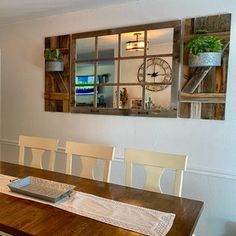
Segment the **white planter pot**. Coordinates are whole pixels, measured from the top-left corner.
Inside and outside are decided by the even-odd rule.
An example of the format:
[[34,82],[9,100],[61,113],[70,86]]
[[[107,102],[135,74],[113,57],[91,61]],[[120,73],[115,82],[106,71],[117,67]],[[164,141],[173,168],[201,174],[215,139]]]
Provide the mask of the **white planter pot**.
[[49,72],[58,71],[64,71],[64,61],[46,61],[45,66],[45,70]]
[[215,66],[221,66],[221,52],[207,52],[203,53],[200,53],[197,55],[190,54],[189,57],[189,67],[198,67]]

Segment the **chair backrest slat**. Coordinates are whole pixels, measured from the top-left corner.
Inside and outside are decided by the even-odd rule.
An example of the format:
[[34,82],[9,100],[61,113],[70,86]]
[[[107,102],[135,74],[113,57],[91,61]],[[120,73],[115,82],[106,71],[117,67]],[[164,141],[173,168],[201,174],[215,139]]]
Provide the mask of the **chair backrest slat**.
[[82,165],[82,170],[80,176],[82,177],[94,179],[94,169],[96,162],[97,159],[101,159],[105,162],[104,167],[103,177],[103,181],[108,181],[109,183],[110,177],[110,162],[114,159],[114,155],[115,149],[114,147],[98,145],[96,144],[79,143],[77,142],[67,141],[66,144],[67,161],[66,164],[66,173],[71,175],[72,171],[72,155],[76,155],[80,156]]
[[20,149],[19,154],[19,164],[24,165],[25,153],[25,148],[30,148],[32,153],[32,160],[30,166],[33,167],[42,169],[42,157],[45,151],[49,151],[50,154],[49,159],[49,170],[53,171],[54,170],[55,160],[55,153],[57,149],[58,141],[57,139],[53,139],[37,137],[25,136],[20,136],[19,139],[19,145]]
[[133,175],[132,167],[134,163],[143,165],[146,173],[146,179],[144,189],[157,192],[162,192],[160,184],[160,180],[164,169],[171,169],[176,171],[174,186],[174,195],[181,196],[182,187],[183,171],[186,170],[187,160],[187,156],[183,155],[171,154],[154,152],[142,150],[134,149],[125,149],[126,173],[126,185],[132,186],[132,173]]

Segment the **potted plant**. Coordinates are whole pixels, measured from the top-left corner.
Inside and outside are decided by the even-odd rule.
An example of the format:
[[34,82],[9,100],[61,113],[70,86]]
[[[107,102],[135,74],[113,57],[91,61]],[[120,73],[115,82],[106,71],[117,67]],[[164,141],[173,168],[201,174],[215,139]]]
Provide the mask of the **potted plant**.
[[196,36],[189,41],[187,43],[185,47],[185,51],[189,52],[189,66],[192,67],[216,66],[221,66],[221,57],[222,45],[221,40],[219,37],[200,34]]
[[44,52],[45,62],[45,67],[46,71],[64,71],[64,65],[63,56],[62,52],[58,49],[56,49],[46,48]]

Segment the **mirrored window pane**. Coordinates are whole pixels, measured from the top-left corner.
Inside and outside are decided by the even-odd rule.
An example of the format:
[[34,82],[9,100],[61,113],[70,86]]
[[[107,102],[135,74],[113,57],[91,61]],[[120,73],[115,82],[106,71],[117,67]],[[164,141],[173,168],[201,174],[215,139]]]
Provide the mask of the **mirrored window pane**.
[[144,31],[140,31],[138,32],[133,32],[121,34],[121,56],[124,57],[136,56],[140,56],[144,55]]
[[79,107],[93,107],[94,105],[94,86],[88,85],[84,86],[75,86],[75,96],[76,106]]
[[75,98],[76,106],[85,106],[89,107],[93,106],[94,102],[94,81],[95,83],[94,68],[95,64],[93,63],[77,63],[76,65],[75,84]]
[[95,47],[95,37],[90,37],[92,38],[85,38],[77,39],[76,42],[76,56],[77,60],[87,60],[94,59],[96,58]]
[[102,36],[98,37],[98,58],[113,58],[118,56],[118,35],[108,35],[106,36]]
[[101,61],[97,63],[97,67],[98,83],[113,83],[117,81],[117,61]]
[[75,73],[76,77],[80,76],[84,76],[90,78],[89,81],[90,83],[94,83],[95,66],[95,63],[77,63],[76,65],[76,69]]
[[137,83],[139,82],[138,78],[141,77],[143,77],[143,71],[139,69],[142,68],[144,60],[145,59],[129,59],[127,60],[121,60],[120,63],[120,82],[123,83]]
[[171,86],[168,86],[164,89],[160,91],[154,91],[154,89],[150,86],[146,86],[145,97],[145,109],[147,110],[156,111],[154,112],[166,111],[170,109],[171,101]]
[[97,103],[97,107],[100,108],[116,108],[117,99],[117,95],[116,90],[117,92],[117,87],[115,86],[98,86]]
[[[130,109],[131,107],[133,110],[135,106],[135,109],[141,109],[142,104],[141,99],[142,101],[142,93],[143,87],[138,85],[137,86],[131,85],[133,86],[120,86],[119,97],[120,102],[119,107],[121,109]],[[135,103],[134,101],[135,99],[136,101]],[[136,103],[136,106],[135,104]]]
[[173,52],[173,40],[174,32],[173,28],[165,28],[167,29],[163,29],[151,30],[147,31],[147,36],[148,46],[147,55],[162,54],[168,54]]

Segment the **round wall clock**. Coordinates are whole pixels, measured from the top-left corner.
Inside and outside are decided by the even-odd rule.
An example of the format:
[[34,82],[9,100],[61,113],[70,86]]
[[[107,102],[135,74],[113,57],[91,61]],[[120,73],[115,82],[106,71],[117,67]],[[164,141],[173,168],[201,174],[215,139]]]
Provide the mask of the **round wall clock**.
[[[146,65],[146,82],[155,83],[153,82],[160,83],[171,83],[172,79],[172,71],[170,66],[167,61],[163,59],[158,57],[154,57],[147,60]],[[151,84],[150,85],[146,85],[146,90],[157,92],[163,90],[168,87],[168,84],[159,85]],[[138,81],[142,83],[143,81],[144,83],[144,64],[143,64],[139,67],[138,72]]]

